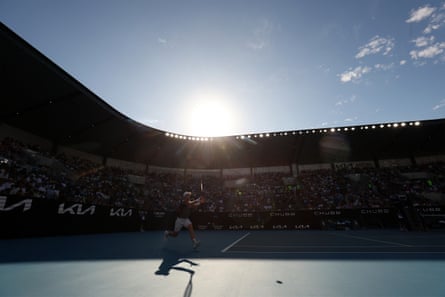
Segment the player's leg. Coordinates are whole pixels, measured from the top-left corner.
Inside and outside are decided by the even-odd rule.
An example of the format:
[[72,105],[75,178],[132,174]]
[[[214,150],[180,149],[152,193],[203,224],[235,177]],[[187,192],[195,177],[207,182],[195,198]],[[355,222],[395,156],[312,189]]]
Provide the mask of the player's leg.
[[194,230],[193,225],[190,220],[187,219],[185,227],[188,229],[190,237],[193,243],[193,248],[197,248],[200,244],[200,241],[196,239],[196,235]]
[[191,240],[194,241],[196,239],[196,235],[192,224],[189,224],[187,228],[188,229]]
[[165,232],[166,237],[177,237],[179,233],[179,232],[167,230]]
[[175,225],[174,230],[166,230],[164,233],[164,237],[167,238],[171,236],[172,237],[177,237],[179,233],[179,232],[182,228],[183,227],[183,223],[181,219],[179,218],[177,218],[175,222]]

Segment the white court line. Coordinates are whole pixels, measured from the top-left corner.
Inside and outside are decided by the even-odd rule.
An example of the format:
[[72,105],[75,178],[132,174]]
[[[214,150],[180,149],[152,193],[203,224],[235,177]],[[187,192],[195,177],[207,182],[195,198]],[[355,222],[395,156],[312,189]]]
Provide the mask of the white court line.
[[233,253],[254,254],[445,254],[445,250],[444,252],[392,252],[388,251],[374,252],[361,252],[357,251],[351,252],[332,252],[328,251],[322,252],[299,251],[279,252],[273,252],[267,251],[263,252],[259,251],[229,251],[226,253]]
[[333,233],[330,233],[330,234],[343,237],[359,239],[369,241],[375,242],[382,243],[399,246],[406,247],[413,247],[410,245],[408,245],[395,242],[378,240],[368,238],[359,236],[346,235]]
[[249,232],[237,240],[235,241],[231,244],[222,250],[220,251],[223,253],[224,253],[239,242],[245,238],[249,235],[250,235],[250,232]]
[[[400,248],[400,246],[377,245],[315,245],[311,246],[307,245],[300,245],[296,246],[292,245],[279,246],[275,245],[238,245],[237,248],[291,248]],[[414,247],[412,248],[421,247],[443,247],[441,246],[405,246],[408,247]]]

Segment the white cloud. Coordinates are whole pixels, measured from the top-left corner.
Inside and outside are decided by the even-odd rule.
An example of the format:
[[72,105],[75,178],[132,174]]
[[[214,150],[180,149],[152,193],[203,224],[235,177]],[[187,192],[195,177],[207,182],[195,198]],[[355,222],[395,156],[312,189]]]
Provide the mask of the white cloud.
[[405,60],[401,60],[400,63],[400,65],[405,65],[407,61]]
[[344,105],[345,104],[354,103],[356,101],[357,97],[356,95],[352,95],[349,99],[345,99],[337,101],[335,105],[338,106]]
[[160,121],[156,119],[150,118],[142,118],[137,121],[141,124],[153,127],[154,126],[156,126],[160,124]]
[[247,42],[247,46],[252,49],[255,50],[260,50],[266,47],[267,43],[265,41],[261,40],[257,40],[255,41],[251,41]]
[[429,17],[433,14],[436,9],[435,7],[431,7],[428,5],[427,5],[423,7],[419,7],[418,9],[412,11],[410,17],[406,22],[409,23],[419,22]]
[[445,25],[445,4],[443,4],[443,6],[439,8],[438,12],[433,14],[429,23],[425,29],[424,28],[424,33],[427,34],[429,34]]
[[443,43],[437,43],[426,48],[422,50],[416,51],[418,50],[412,50],[410,53],[412,59],[416,60],[420,58],[433,58],[443,53],[445,48],[445,42],[441,42]]
[[252,37],[251,39],[247,41],[246,46],[254,50],[261,50],[266,47],[270,44],[270,40],[273,32],[277,29],[277,25],[273,24],[270,20],[266,19],[262,19],[257,25],[253,31]]
[[167,42],[167,40],[163,38],[159,37],[158,36],[157,42],[161,44],[166,44]]
[[394,40],[390,38],[386,38],[380,37],[378,35],[371,38],[371,39],[367,44],[359,48],[359,52],[356,54],[355,58],[359,59],[369,55],[381,53],[384,55],[388,55],[394,47]]
[[435,64],[445,62],[445,42],[441,40],[436,41],[435,36],[431,35],[433,31],[437,30],[445,25],[445,2],[439,6],[433,7],[435,6],[426,5],[412,11],[410,17],[406,22],[419,22],[427,19],[427,26],[423,31],[423,35],[411,41],[416,45],[409,53],[411,58],[414,62],[414,66],[422,66],[427,64],[426,59],[435,59],[431,62]]
[[425,34],[429,34],[433,32],[432,31],[439,29],[441,25],[439,24],[430,24],[425,28],[424,32]]
[[318,65],[320,66],[316,67],[322,71],[327,74],[330,73],[331,70],[328,66],[324,65]]
[[424,47],[429,45],[433,43],[435,38],[434,36],[426,37],[424,35],[413,40],[412,42],[415,43],[416,47]]
[[445,99],[441,100],[438,104],[433,107],[433,110],[437,110],[445,107]]
[[340,80],[345,83],[347,82],[356,81],[360,79],[363,75],[368,73],[372,71],[372,68],[366,66],[362,67],[363,66],[359,66],[354,69],[350,69],[340,74]]
[[374,67],[375,69],[380,70],[386,71],[391,69],[394,68],[394,63],[389,63],[391,64],[375,64]]

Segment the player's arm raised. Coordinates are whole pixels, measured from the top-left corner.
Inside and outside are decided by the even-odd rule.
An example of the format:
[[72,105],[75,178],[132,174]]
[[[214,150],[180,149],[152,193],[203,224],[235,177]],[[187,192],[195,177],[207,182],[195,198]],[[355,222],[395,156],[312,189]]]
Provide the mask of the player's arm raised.
[[204,196],[202,196],[194,200],[190,200],[189,203],[190,206],[195,207],[196,207],[204,203],[205,203],[205,199]]

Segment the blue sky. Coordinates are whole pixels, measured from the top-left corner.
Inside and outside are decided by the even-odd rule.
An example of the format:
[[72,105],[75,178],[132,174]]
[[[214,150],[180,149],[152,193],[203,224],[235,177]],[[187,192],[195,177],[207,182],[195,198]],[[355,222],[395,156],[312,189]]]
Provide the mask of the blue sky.
[[445,118],[445,1],[329,0],[295,1],[274,0],[242,1],[175,1],[41,1],[1,0],[0,5],[0,20],[112,106],[137,121],[162,130],[186,135],[203,136],[228,135],[416,120]]

